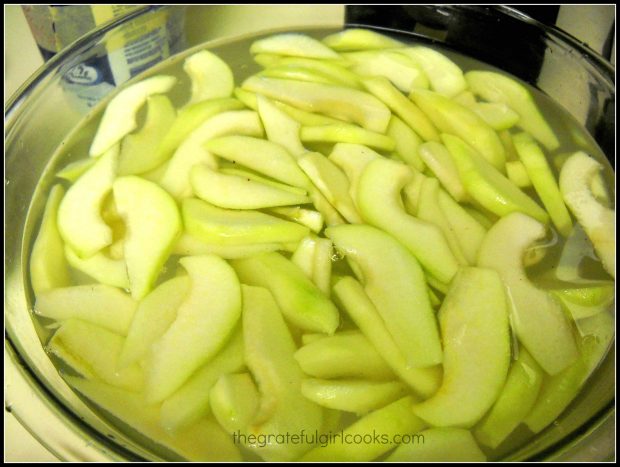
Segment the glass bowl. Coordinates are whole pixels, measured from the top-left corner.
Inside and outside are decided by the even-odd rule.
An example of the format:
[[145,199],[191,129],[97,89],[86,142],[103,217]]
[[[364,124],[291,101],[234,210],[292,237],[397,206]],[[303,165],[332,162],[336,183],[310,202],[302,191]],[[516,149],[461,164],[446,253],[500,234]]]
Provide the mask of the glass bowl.
[[[63,77],[77,65],[113,53],[118,47],[118,37],[126,27],[164,15],[177,18],[174,30],[182,50],[188,50],[208,41],[211,46],[225,44],[233,38],[260,31],[316,29],[339,29],[346,25],[372,27],[415,40],[434,43],[505,70],[537,87],[558,103],[587,130],[615,167],[615,70],[608,62],[566,33],[544,25],[508,7],[451,6],[351,7],[324,6],[259,6],[145,7],[100,27],[75,42],[48,62],[8,101],[5,112],[5,405],[37,439],[60,459],[71,461],[103,461],[166,460],[170,454],[118,430],[78,397],[65,383],[43,349],[39,338],[40,326],[31,319],[33,301],[27,274],[27,260],[36,226],[45,204],[41,194],[49,189],[51,157],[61,144],[92,109],[75,104],[75,97],[63,82]],[[579,396],[558,420],[517,451],[505,453],[504,460],[609,460],[615,458],[615,355],[613,347]]]

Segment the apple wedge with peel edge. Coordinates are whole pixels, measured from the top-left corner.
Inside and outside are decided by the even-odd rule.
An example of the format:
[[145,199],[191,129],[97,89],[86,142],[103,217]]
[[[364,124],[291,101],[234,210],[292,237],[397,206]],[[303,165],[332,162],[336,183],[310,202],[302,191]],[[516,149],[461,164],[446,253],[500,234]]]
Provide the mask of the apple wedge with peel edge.
[[150,291],[182,230],[182,226],[180,214],[175,202],[164,190],[154,183],[135,176],[119,177],[113,184],[114,199],[119,213],[125,222],[127,230],[124,249],[132,296],[136,301],[142,298]]

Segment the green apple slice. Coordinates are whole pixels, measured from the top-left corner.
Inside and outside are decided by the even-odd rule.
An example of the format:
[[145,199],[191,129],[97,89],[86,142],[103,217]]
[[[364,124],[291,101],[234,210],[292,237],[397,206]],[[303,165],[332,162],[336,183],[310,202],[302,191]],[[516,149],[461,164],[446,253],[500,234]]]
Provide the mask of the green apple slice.
[[506,161],[504,148],[496,132],[472,111],[465,107],[440,94],[424,90],[415,90],[410,97],[420,108],[440,131],[458,136],[471,146],[499,171],[503,171]]
[[366,51],[346,53],[342,57],[354,63],[350,70],[362,76],[369,77],[373,77],[380,76],[388,79],[400,90],[407,93],[411,92],[415,88],[427,89],[429,86],[429,81],[421,67],[415,62],[405,55],[392,51]]
[[421,138],[406,124],[397,116],[393,115],[390,121],[386,134],[394,140],[395,144],[395,153],[404,161],[411,166],[418,170],[423,171],[426,165],[418,153],[419,148],[422,143]]
[[512,212],[519,211],[545,223],[549,222],[549,216],[535,201],[523,192],[465,142],[461,139],[453,135],[443,134],[442,139],[457,167],[462,182],[468,194],[479,204],[498,216],[504,216]]
[[174,436],[161,428],[158,423],[159,413],[159,407],[145,405],[141,394],[132,393],[103,383],[72,377],[66,377],[67,382],[76,390],[105,411],[157,444],[166,448],[189,461],[216,462],[241,462],[241,455],[228,434],[223,431],[215,421],[205,418],[182,432]]
[[37,237],[33,246],[30,262],[30,277],[32,288],[36,296],[45,291],[56,288],[68,286],[70,282],[68,267],[64,252],[63,240],[58,230],[57,219],[59,206],[64,195],[64,190],[61,185],[55,185],[50,192]]
[[343,123],[338,124],[315,126],[302,126],[299,133],[300,138],[303,143],[346,143],[361,144],[378,150],[391,152],[396,148],[394,140],[389,136],[374,132],[369,131],[355,125]]
[[58,230],[66,243],[81,257],[89,257],[111,244],[113,239],[112,230],[104,221],[101,216],[101,208],[106,195],[110,192],[116,173],[118,161],[119,146],[115,145],[107,152],[71,186],[60,203],[58,210],[57,221]]
[[521,213],[512,213],[498,221],[488,232],[479,251],[478,262],[479,266],[493,269],[500,274],[511,297],[511,320],[514,331],[531,355],[548,374],[557,374],[577,359],[578,353],[571,327],[558,301],[548,292],[534,286],[526,276],[523,263],[523,256],[526,250],[533,242],[544,238],[546,230],[544,225]]
[[121,370],[118,369],[118,361],[124,341],[124,337],[99,326],[77,319],[72,318],[64,321],[47,344],[46,350],[61,359],[79,374],[89,379],[97,379],[118,387],[138,393],[143,388],[144,376],[142,370],[137,364],[132,365]]
[[535,403],[540,390],[544,374],[542,370],[525,349],[520,348],[518,359],[512,365],[505,385],[495,404],[476,429],[475,435],[479,442],[494,449],[500,445],[515,429],[530,412]]
[[549,150],[553,150],[559,148],[559,141],[539,110],[531,94],[527,88],[510,77],[492,71],[470,71],[465,74],[465,78],[472,92],[489,102],[504,103],[519,114],[518,126],[529,133],[540,142]]
[[219,136],[234,134],[241,134],[255,136],[262,136],[263,130],[257,112],[244,110],[224,112],[211,117],[197,128],[182,142],[168,162],[167,167],[160,180],[160,184],[171,194],[178,199],[191,196],[192,190],[190,179],[190,174],[192,167],[198,164],[207,165],[213,168],[217,168],[217,162],[215,158],[205,147],[206,142]]
[[191,82],[191,97],[189,103],[192,104],[210,99],[231,97],[234,87],[234,79],[232,71],[228,65],[220,58],[215,54],[207,50],[202,50],[185,59],[183,66],[184,71],[189,75]]
[[510,334],[507,302],[502,281],[499,275],[494,270],[477,268],[462,268],[454,279],[439,312],[439,318],[444,350],[444,376],[441,387],[433,397],[413,407],[414,414],[434,426],[469,428],[482,418],[498,397],[505,382],[510,362]]
[[164,75],[157,75],[145,79],[124,88],[110,100],[104,112],[89,151],[90,157],[96,157],[108,151],[126,135],[137,128],[136,114],[149,96],[168,92],[178,82],[176,77]]
[[181,218],[175,202],[164,190],[154,183],[135,176],[126,176],[117,179],[114,183],[113,188],[115,200],[120,215],[124,218],[127,228],[127,234],[124,246],[125,258],[130,282],[132,297],[139,299],[143,298],[151,289],[170,253],[182,229]]
[[532,137],[526,133],[521,133],[513,136],[513,142],[520,159],[526,169],[528,176],[547,211],[553,223],[562,236],[567,237],[572,231],[572,221],[570,215],[562,197],[558,183],[544,154]]
[[357,75],[346,68],[344,62],[339,62],[299,57],[285,57],[277,55],[265,54],[260,54],[253,57],[256,62],[267,68],[273,66],[286,66],[293,67],[319,73],[327,77],[336,84],[360,89],[362,88]]
[[318,211],[297,207],[281,207],[277,208],[273,208],[269,210],[270,213],[293,220],[309,228],[315,233],[319,233],[322,229],[324,225],[324,219],[322,214]]
[[243,300],[243,311],[242,315],[246,362],[258,384],[260,395],[260,403],[257,413],[245,431],[249,434],[266,438],[266,443],[252,446],[257,454],[267,461],[287,461],[296,459],[310,448],[308,444],[277,443],[270,437],[264,437],[268,434],[281,436],[287,433],[314,432],[322,427],[323,421],[322,408],[306,399],[301,393],[301,383],[303,374],[293,356],[296,349],[295,344],[275,300],[268,290],[258,287],[242,286]]
[[326,36],[323,40],[323,43],[334,50],[341,52],[361,50],[370,50],[403,47],[403,43],[387,36],[368,29],[352,28]]
[[383,358],[368,339],[363,334],[356,331],[338,333],[332,336],[323,337],[306,344],[296,351],[295,358],[304,372],[308,375],[318,378],[361,378],[373,380],[388,381],[394,379],[394,374]]
[[362,221],[349,194],[349,183],[346,176],[337,166],[320,153],[308,153],[298,160],[298,164],[314,184],[325,197],[349,222],[357,223]]
[[506,172],[508,179],[518,187],[521,188],[526,188],[532,186],[532,182],[529,176],[525,166],[521,161],[515,160],[517,161],[506,161]]
[[257,108],[266,133],[269,141],[280,145],[286,149],[293,157],[297,158],[306,152],[301,142],[299,135],[301,125],[291,117],[284,111],[279,108],[270,100],[263,96],[257,96]]
[[450,153],[445,146],[440,143],[431,141],[419,145],[418,150],[419,157],[448,192],[456,201],[463,202],[467,200],[467,194],[459,176],[457,167]]
[[301,392],[305,397],[323,407],[350,412],[360,415],[385,406],[394,401],[406,395],[406,388],[402,383],[394,381],[390,382],[367,381],[361,380],[340,380],[306,379],[302,381]]
[[161,407],[160,424],[169,432],[178,432],[191,425],[208,413],[210,402],[210,390],[216,383],[221,376],[239,371],[245,367],[243,338],[241,330],[237,327],[228,341],[212,360],[201,367],[176,391],[164,401]]
[[274,251],[285,249],[285,246],[277,243],[259,243],[243,245],[222,245],[211,242],[205,242],[187,233],[183,233],[179,238],[173,247],[172,254],[183,256],[194,256],[208,254],[213,254],[221,257],[224,259],[231,259],[248,257],[265,252]]
[[188,272],[191,282],[188,294],[178,310],[176,319],[161,338],[153,346],[148,362],[146,393],[148,401],[154,403],[162,400],[174,393],[197,369],[214,357],[228,339],[239,319],[241,311],[241,299],[240,284],[233,269],[221,258],[211,255],[184,257],[178,261]]
[[176,112],[168,97],[161,95],[157,95],[147,98],[147,111],[146,120],[141,129],[124,137],[121,143],[121,148],[118,171],[120,175],[140,174],[154,169],[166,161],[167,156],[158,150],[168,130],[175,122]]
[[232,246],[273,243],[281,244],[298,242],[309,233],[309,229],[295,222],[290,222],[261,212],[251,211],[237,211],[218,208],[201,200],[189,198],[182,201],[182,208],[183,222],[187,233],[202,241],[222,246]]
[[363,84],[368,91],[386,105],[425,141],[439,141],[439,136],[433,124],[425,114],[410,100],[405,97],[387,78],[381,77],[363,79]]
[[287,150],[279,144],[254,137],[239,135],[230,135],[213,139],[206,143],[205,148],[213,154],[228,161],[245,166],[257,172],[290,185],[306,188],[309,184],[309,180],[297,165],[295,160]]
[[328,159],[338,166],[346,175],[349,181],[349,193],[353,201],[356,202],[357,196],[357,189],[359,178],[367,164],[371,161],[383,157],[371,149],[363,145],[346,143],[337,143],[334,147]]
[[[457,271],[459,263],[452,252],[448,243],[440,228],[433,224],[409,215],[405,211],[402,205],[400,192],[413,178],[412,172],[406,165],[386,159],[378,159],[368,164],[361,175],[358,185],[357,204],[364,220],[369,223],[391,234],[403,244],[415,257],[426,270],[443,282],[448,283]],[[390,183],[385,182],[390,179]]]
[[366,293],[377,308],[397,346],[403,353],[408,364],[414,367],[425,368],[442,362],[442,352],[436,320],[429,301],[425,277],[421,267],[409,251],[391,236],[373,227],[366,225],[344,225],[327,228],[326,234],[334,243],[335,247],[346,255],[347,259],[355,263],[361,272]]
[[269,37],[255,41],[250,47],[250,53],[254,55],[260,53],[267,53],[288,56],[294,56],[310,58],[327,59],[332,59],[339,60],[341,56],[319,41],[307,35],[298,33],[283,33],[269,36]]
[[349,444],[341,442],[330,443],[316,447],[302,457],[299,461],[306,462],[370,462],[393,449],[404,434],[410,434],[418,432],[425,426],[424,422],[413,414],[411,407],[415,399],[408,395],[380,409],[373,411],[346,428],[341,432],[342,438],[352,440],[357,439],[368,440],[380,434],[380,442],[371,442],[360,444]]
[[454,462],[486,462],[486,456],[479,446],[469,430],[458,428],[432,428],[420,432],[412,438],[418,442],[401,443],[385,461],[389,462],[439,462],[443,463]]
[[215,418],[226,431],[231,434],[240,433],[250,424],[255,414],[259,404],[259,394],[255,384],[249,373],[241,373],[239,374],[229,374],[221,376],[216,383],[211,389],[209,396],[211,410]]
[[389,109],[379,100],[370,94],[343,86],[322,84],[279,79],[258,77],[254,76],[246,80],[242,85],[243,89],[261,94],[265,96],[291,105],[307,112],[317,112],[332,117],[357,124],[371,131],[384,133],[387,128],[391,114]]
[[398,49],[397,52],[404,54],[421,66],[429,80],[431,88],[436,92],[450,98],[457,95],[468,87],[461,69],[445,55],[428,47],[417,46]]
[[38,293],[34,308],[35,314],[60,321],[76,318],[96,325],[123,336],[128,334],[137,304],[130,296],[117,288],[102,284],[92,284],[57,288]]
[[304,330],[333,334],[339,323],[339,314],[332,302],[306,277],[301,269],[292,262],[276,252],[272,252],[249,258],[233,260],[232,264],[242,283],[269,288],[287,320]]
[[229,209],[258,209],[271,207],[295,205],[308,203],[310,199],[304,194],[298,194],[236,175],[222,173],[211,169],[205,165],[196,165],[191,169],[190,179],[193,190],[196,196],[216,206]]
[[82,159],[72,162],[68,164],[56,173],[56,177],[61,178],[68,181],[72,183],[74,182],[93,165],[96,163],[96,159],[89,158],[87,159]]
[[135,311],[135,315],[128,330],[127,335],[119,360],[119,368],[125,368],[136,362],[138,362],[147,356],[153,343],[157,341],[165,332],[176,318],[178,309],[185,298],[190,287],[190,279],[186,276],[180,276],[162,283],[140,301]]
[[104,284],[129,290],[130,288],[130,283],[126,264],[124,259],[114,259],[102,252],[97,253],[87,258],[80,258],[69,246],[65,246],[65,253],[66,259],[70,266],[75,269],[83,272],[97,281]]
[[193,104],[180,109],[175,120],[167,132],[160,145],[159,150],[158,159],[167,160],[184,140],[197,128],[207,120],[216,115],[225,112],[244,109],[244,104],[238,100],[233,98],[223,98],[203,101]]
[[615,211],[603,205],[593,196],[590,183],[593,178],[602,168],[601,164],[583,152],[576,152],[566,161],[561,170],[559,184],[564,201],[583,228],[591,242],[606,271],[615,279]]

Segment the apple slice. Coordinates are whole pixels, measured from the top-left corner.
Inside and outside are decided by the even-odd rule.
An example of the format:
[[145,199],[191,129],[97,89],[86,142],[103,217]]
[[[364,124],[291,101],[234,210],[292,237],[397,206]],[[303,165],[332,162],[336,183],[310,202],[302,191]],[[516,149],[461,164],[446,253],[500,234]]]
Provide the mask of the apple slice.
[[297,66],[289,65],[275,64],[256,74],[255,76],[276,78],[327,84],[341,84],[341,83],[332,79],[328,76],[318,71],[312,70]]
[[470,71],[465,74],[465,78],[472,92],[489,102],[504,103],[519,114],[518,125],[537,139],[549,150],[553,150],[559,148],[559,141],[539,110],[532,95],[526,87],[510,77],[492,71]]
[[349,193],[354,202],[356,202],[357,196],[357,189],[360,177],[367,164],[373,160],[383,157],[371,149],[359,144],[341,143],[337,143],[334,147],[328,159],[338,166],[346,175],[349,181]]
[[191,282],[190,289],[187,296],[177,311],[177,317],[162,337],[153,346],[147,365],[146,397],[150,403],[161,401],[172,394],[201,366],[214,357],[228,339],[240,317],[241,309],[241,295],[239,282],[232,268],[221,258],[211,255],[181,258],[179,262],[188,272]]
[[171,249],[181,232],[182,226],[179,211],[174,201],[164,190],[154,183],[135,176],[126,176],[117,179],[113,184],[114,197],[118,211],[125,221],[127,228],[127,235],[124,244],[125,257],[131,288],[132,297],[138,300],[144,297],[151,289],[170,253]]
[[68,164],[56,173],[56,177],[61,178],[68,181],[72,183],[74,182],[93,165],[96,163],[96,159],[90,158],[86,159],[80,159],[76,161],[72,162]]
[[307,151],[303,146],[299,137],[301,125],[291,117],[284,111],[279,108],[270,100],[263,96],[257,96],[257,108],[266,133],[269,141],[280,145],[286,149],[293,157],[298,158]]
[[578,320],[589,317],[609,309],[614,302],[615,287],[613,282],[604,281],[597,284],[594,283],[588,286],[575,287],[556,289],[550,291],[560,300],[564,308],[574,320]]
[[443,463],[458,462],[486,462],[486,456],[479,446],[469,430],[457,428],[432,428],[420,432],[412,437],[413,442],[403,443],[397,447],[394,451],[385,461],[390,462],[424,462],[428,463],[439,462]]
[[513,161],[506,161],[506,173],[509,180],[513,183],[520,188],[526,188],[532,186],[532,182],[529,176],[525,166],[521,161],[517,160]]
[[126,135],[137,128],[136,116],[137,112],[149,96],[168,92],[178,82],[176,77],[164,75],[157,75],[142,80],[124,88],[113,97],[107,105],[89,151],[90,157],[96,157],[108,151]]
[[259,405],[259,394],[255,384],[249,373],[242,373],[238,374],[230,374],[221,376],[211,390],[209,395],[211,411],[216,419],[225,430],[234,435],[240,433],[250,424],[254,416]]
[[270,141],[248,136],[238,135],[230,135],[213,139],[206,143],[205,147],[213,154],[236,164],[240,164],[260,173],[290,185],[305,188],[309,187],[309,180],[297,165],[294,158],[284,147]]
[[392,115],[386,134],[394,140],[395,144],[395,152],[398,156],[401,159],[411,166],[420,171],[424,171],[425,164],[418,153],[422,140],[411,128],[395,115]]
[[269,288],[287,320],[304,330],[333,334],[339,323],[339,314],[332,302],[306,277],[301,269],[289,260],[277,253],[265,253],[251,258],[239,259],[231,262],[242,283]]
[[543,379],[544,373],[540,367],[524,348],[519,348],[519,358],[512,365],[506,383],[493,407],[475,430],[475,436],[483,444],[495,449],[508,437],[531,410],[538,396]]
[[318,73],[330,79],[333,83],[362,90],[358,75],[348,70],[349,63],[344,61],[338,62],[329,60],[316,59],[300,57],[288,57],[270,54],[259,54],[254,56],[254,60],[262,66],[266,68],[274,66],[283,66],[292,67]]
[[72,377],[65,377],[66,381],[76,390],[106,412],[148,438],[158,445],[165,447],[188,461],[217,462],[241,462],[241,454],[228,435],[218,425],[215,421],[207,418],[201,420],[192,426],[180,433],[173,435],[164,431],[158,424],[159,411],[157,406],[149,406],[145,405],[141,394],[132,393],[103,383]]
[[504,148],[496,132],[471,110],[440,94],[424,90],[414,90],[410,97],[430,119],[441,132],[452,134],[461,138],[470,145],[498,170],[503,172],[506,160]]
[[444,145],[432,141],[419,145],[418,153],[423,162],[441,183],[442,185],[456,201],[462,202],[467,200],[467,194],[459,176],[459,172],[451,155]]
[[331,283],[333,256],[333,243],[328,239],[318,238],[314,256],[313,273],[313,281],[321,291],[329,297],[331,289]]
[[389,109],[377,98],[365,92],[343,86],[322,84],[272,78],[267,78],[252,76],[243,83],[242,88],[291,105],[307,112],[317,112],[332,117],[357,124],[371,131],[383,133],[387,128],[391,114]]
[[90,257],[113,242],[112,230],[104,221],[101,216],[101,209],[104,199],[110,191],[115,177],[118,163],[119,145],[116,145],[100,157],[98,161],[71,186],[62,200],[58,209],[57,222],[58,229],[65,242],[81,257]]
[[341,52],[360,50],[368,50],[385,49],[403,47],[403,43],[387,36],[368,29],[351,28],[343,31],[326,36],[323,40],[323,43],[334,50]]
[[225,112],[213,116],[195,129],[191,133],[179,146],[168,163],[165,171],[160,180],[160,184],[171,194],[178,199],[191,196],[192,190],[190,179],[190,173],[193,166],[199,164],[217,168],[217,162],[214,156],[203,145],[208,141],[219,136],[231,134],[242,134],[256,136],[262,136],[263,130],[257,112],[243,110]]
[[494,270],[477,268],[461,268],[454,279],[438,314],[444,346],[444,377],[440,388],[434,396],[413,407],[414,414],[434,426],[469,428],[482,418],[498,397],[505,382],[510,362],[510,334],[507,302],[502,281],[499,275]]
[[35,314],[60,321],[75,318],[100,326],[112,332],[122,335],[127,335],[137,304],[131,297],[117,288],[102,284],[95,284],[91,285],[82,285],[51,289],[38,294],[34,308]]
[[352,440],[358,439],[365,440],[376,440],[375,436],[380,436],[380,442],[365,442],[361,444],[349,444],[340,442],[317,446],[298,460],[304,462],[367,462],[372,461],[391,450],[398,444],[398,440],[405,434],[416,433],[425,427],[425,423],[413,414],[411,408],[414,398],[408,395],[380,409],[373,411],[346,428],[341,432],[342,438]]
[[211,99],[231,97],[234,87],[234,77],[231,69],[224,61],[215,54],[207,50],[203,50],[192,55],[185,59],[183,66],[184,71],[189,75],[191,82],[191,97],[189,103],[192,104],[206,100]]
[[277,208],[273,208],[269,210],[270,213],[287,218],[307,227],[314,232],[318,234],[322,229],[324,225],[324,219],[322,214],[318,211],[297,207],[281,207]]
[[69,246],[65,246],[65,253],[66,259],[72,268],[76,269],[88,275],[100,283],[129,290],[130,286],[129,277],[127,271],[127,267],[124,259],[113,259],[101,251],[85,259],[79,257]]
[[309,229],[295,222],[290,222],[261,212],[251,211],[237,211],[218,208],[201,200],[189,198],[182,201],[182,214],[186,232],[200,240],[222,246],[237,246],[242,245],[275,243],[279,244],[296,243],[309,234]]
[[172,126],[176,116],[176,112],[168,97],[161,95],[155,95],[147,99],[147,111],[146,120],[140,130],[124,137],[121,143],[121,148],[118,171],[120,175],[140,174],[154,169],[166,161],[166,155],[159,152],[159,147],[168,130]]
[[504,103],[475,102],[467,106],[492,128],[497,131],[501,131],[509,129],[518,123],[520,118],[518,114]]
[[242,370],[245,366],[244,357],[244,346],[242,332],[238,326],[228,341],[212,360],[201,367],[176,391],[164,401],[161,407],[161,425],[169,432],[178,432],[191,425],[207,414],[210,406],[210,390],[220,378],[224,375]]
[[247,257],[266,252],[288,249],[284,245],[276,243],[261,243],[242,245],[222,245],[211,242],[205,242],[187,233],[183,233],[173,247],[172,254],[183,256],[194,256],[208,254],[213,254],[221,257],[224,259],[234,259]]
[[45,291],[56,288],[68,286],[70,282],[68,267],[64,252],[63,241],[58,229],[57,222],[58,209],[64,194],[64,190],[61,185],[55,185],[50,192],[37,237],[33,246],[30,262],[30,276],[32,288],[36,296]]
[[362,334],[356,331],[350,332],[341,332],[332,336],[322,337],[305,344],[293,355],[305,374],[319,378],[361,378],[384,381],[394,379],[394,374],[383,358],[374,347],[372,343]]
[[556,374],[574,362],[578,354],[571,327],[558,302],[550,293],[534,286],[528,279],[525,272],[522,259],[526,250],[533,242],[544,238],[546,229],[541,223],[521,213],[512,213],[498,221],[488,232],[480,248],[478,259],[479,266],[494,269],[500,274],[511,297],[511,320],[513,328],[522,343],[532,356],[545,371],[551,375]]
[[[378,159],[368,164],[361,175],[358,186],[357,201],[358,206],[364,220],[370,224],[388,232],[401,242],[415,257],[426,270],[441,281],[448,283],[457,271],[459,264],[440,228],[433,224],[407,214],[403,208],[400,193],[404,186],[412,180],[413,176],[411,170],[404,164],[385,159]],[[390,183],[385,182],[390,179]]]
[[127,335],[119,360],[119,368],[125,368],[147,356],[153,343],[157,341],[165,332],[176,318],[178,309],[185,298],[190,287],[190,279],[186,276],[181,276],[169,280],[161,284],[140,301],[135,311],[135,315],[128,330]]
[[338,124],[315,126],[302,126],[299,133],[302,143],[345,143],[362,144],[377,150],[390,152],[396,148],[394,140],[389,136],[379,133],[373,132],[352,124],[343,123]]
[[593,196],[590,184],[593,178],[603,168],[599,163],[585,153],[580,151],[573,154],[563,165],[560,175],[560,189],[564,200],[585,231],[602,263],[606,271],[615,279],[615,211],[603,205]]
[[356,380],[338,380],[306,379],[302,381],[301,390],[305,397],[323,407],[350,412],[360,415],[385,406],[394,401],[406,395],[406,390],[403,384],[395,381],[387,382]]
[[294,264],[300,268],[307,278],[313,280],[314,261],[317,239],[317,237],[309,236],[302,239],[302,240],[293,254],[291,260]]
[[250,53],[254,55],[260,53],[268,53],[287,56],[295,56],[311,58],[328,59],[341,59],[338,54],[317,40],[307,35],[298,33],[283,33],[270,36],[253,42],[250,48]]
[[47,344],[46,350],[59,358],[79,374],[89,379],[98,379],[115,386],[134,392],[142,391],[144,377],[142,369],[136,364],[118,371],[118,361],[124,341],[124,337],[99,326],[77,319],[72,318],[64,321]]
[[408,365],[418,368],[425,368],[442,362],[442,352],[436,320],[430,304],[424,274],[419,264],[406,248],[391,236],[373,227],[366,225],[344,225],[326,229],[326,234],[333,242],[336,248],[344,253],[349,261],[355,263],[361,275],[365,290],[371,300],[375,305],[395,343],[404,355]]
[[293,356],[296,349],[295,344],[275,300],[268,290],[258,287],[242,286],[243,298],[243,330],[245,346],[245,360],[258,384],[260,395],[260,404],[256,415],[245,431],[259,439],[267,439],[266,443],[252,446],[257,454],[267,461],[288,461],[296,459],[311,447],[304,443],[280,443],[274,442],[273,436],[283,436],[287,433],[313,433],[322,427],[323,420],[322,409],[305,398],[301,393],[301,382],[303,374]]

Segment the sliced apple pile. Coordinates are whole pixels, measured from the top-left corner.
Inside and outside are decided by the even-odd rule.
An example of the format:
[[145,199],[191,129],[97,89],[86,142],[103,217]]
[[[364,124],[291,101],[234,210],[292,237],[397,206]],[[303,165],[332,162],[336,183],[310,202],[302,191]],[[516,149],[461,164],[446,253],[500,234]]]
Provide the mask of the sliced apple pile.
[[562,416],[605,356],[614,336],[615,238],[612,178],[582,139],[565,137],[526,85],[501,73],[470,69],[472,63],[431,46],[409,43],[369,29],[352,28],[322,37],[313,34],[277,33],[255,40],[248,50],[253,62],[226,61],[213,50],[201,50],[183,58],[171,75],[161,74],[134,81],[113,96],[103,111],[87,151],[68,145],[72,159],[56,173],[28,261],[35,315],[52,335],[44,346],[72,387],[115,421],[148,438],[172,459],[204,461],[336,461],[475,462],[498,458],[529,429],[536,434]]

